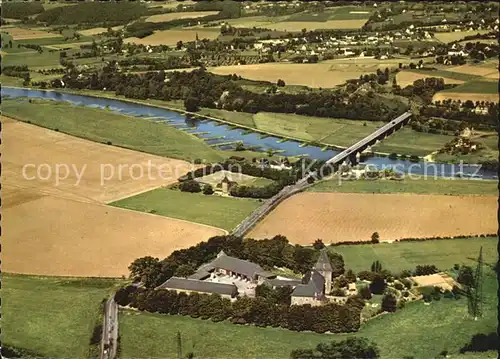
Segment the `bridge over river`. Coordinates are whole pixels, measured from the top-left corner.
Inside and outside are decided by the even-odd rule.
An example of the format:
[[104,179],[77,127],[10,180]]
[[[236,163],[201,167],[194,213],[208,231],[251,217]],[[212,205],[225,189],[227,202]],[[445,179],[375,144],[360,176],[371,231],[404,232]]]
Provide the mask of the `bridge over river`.
[[[384,139],[400,129],[410,121],[412,114],[411,112],[405,112],[369,135],[343,151],[326,161],[326,164],[331,165],[336,171],[342,163],[348,161],[352,163],[357,163],[357,155],[364,151],[369,147]],[[269,199],[261,206],[255,210],[234,229],[231,234],[237,236],[243,236],[261,220],[266,215],[282,201],[294,194],[302,191],[306,188],[311,185],[308,180],[310,178],[317,178],[317,172],[310,172],[294,185],[287,186],[274,196]]]

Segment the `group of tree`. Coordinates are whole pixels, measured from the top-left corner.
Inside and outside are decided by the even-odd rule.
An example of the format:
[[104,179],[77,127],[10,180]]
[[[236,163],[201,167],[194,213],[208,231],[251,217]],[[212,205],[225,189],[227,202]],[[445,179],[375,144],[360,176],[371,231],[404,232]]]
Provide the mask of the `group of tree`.
[[[196,268],[214,259],[222,249],[228,255],[260,264],[264,269],[271,269],[275,267],[288,268],[294,272],[303,274],[311,270],[319,255],[319,251],[312,248],[289,244],[285,236],[276,236],[270,239],[259,240],[247,239],[228,235],[212,237],[207,241],[188,248],[175,251],[168,257],[162,260],[148,256],[136,259],[129,267],[131,279],[140,281],[148,288],[153,288],[161,284],[173,276],[187,276],[195,272]],[[328,254],[334,269],[333,279],[345,273],[343,257],[339,254],[329,251]]]
[[209,73],[203,68],[189,72],[175,72],[169,73],[168,82],[165,82],[165,72],[152,72],[144,74],[126,74],[119,71],[116,63],[111,63],[98,72],[92,72],[83,76],[77,71],[71,71],[62,78],[68,88],[72,88],[101,90],[105,88],[130,98],[170,100],[185,100],[189,98],[198,99],[199,107],[218,108],[234,111],[254,113],[262,111],[284,113],[293,113],[312,116],[345,118],[360,120],[390,120],[402,112],[406,108],[397,101],[393,104],[372,94],[345,94],[332,90],[324,90],[320,92],[291,94],[284,93],[276,94],[255,93],[244,89],[232,80],[232,76],[222,76]]
[[2,2],[1,7],[2,17],[10,19],[26,19],[33,15],[39,14],[44,12],[44,8],[42,3],[38,2],[12,2]]
[[70,6],[56,7],[45,11],[36,17],[36,21],[45,23],[49,25],[76,24],[91,24],[94,26],[113,26],[125,24],[147,14],[147,7],[141,3],[135,2],[78,2],[77,4]]
[[[279,302],[283,298],[271,296],[258,296],[254,298],[246,296],[238,297],[234,302],[217,294],[203,294],[195,292],[190,294],[162,289],[146,289],[130,286],[120,289],[115,295],[115,299],[119,305],[134,307],[141,311],[164,314],[177,315],[184,315],[216,322],[228,320],[235,324],[251,324],[262,327],[280,327],[296,331],[304,331],[308,330],[320,333],[330,332],[335,333],[358,331],[360,324],[360,315],[361,307],[352,299],[341,305],[331,303],[320,306],[302,305],[290,305]],[[291,290],[286,288],[282,294],[284,296]]]
[[290,357],[292,359],[376,359],[380,357],[378,346],[374,343],[365,338],[355,337],[354,338],[350,338],[340,341],[333,341],[329,343],[321,343],[317,345],[315,349],[297,349],[292,351]]
[[29,79],[29,70],[27,65],[8,65],[10,66],[6,66],[2,67],[2,75],[9,76],[13,77],[26,78],[27,75]]

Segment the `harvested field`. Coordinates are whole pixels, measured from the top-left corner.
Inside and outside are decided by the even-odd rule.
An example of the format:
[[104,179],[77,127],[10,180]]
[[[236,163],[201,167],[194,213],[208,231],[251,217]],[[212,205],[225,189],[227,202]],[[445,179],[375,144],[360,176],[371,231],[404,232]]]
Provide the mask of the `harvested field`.
[[[3,270],[14,273],[69,276],[116,277],[129,274],[127,268],[136,258],[148,255],[162,258],[168,256],[172,251],[194,245],[212,236],[225,234],[223,230],[190,222],[91,203],[84,203],[40,194],[35,191],[23,191],[33,198],[20,198],[15,205],[10,201],[4,211],[3,226],[6,234],[3,240],[4,259],[2,263]],[[15,194],[11,186],[3,186],[3,192]]]
[[287,85],[303,85],[315,88],[321,87],[324,88],[330,88],[342,84],[348,79],[359,78],[360,73],[357,71],[330,71],[331,64],[324,63],[308,64],[294,64],[266,63],[264,64],[224,66],[212,68],[208,71],[222,75],[227,75],[235,73],[240,76],[247,79],[261,81],[270,81],[275,82],[279,79],[283,79]]
[[267,63],[261,64],[224,66],[209,68],[211,72],[222,75],[236,74],[250,80],[275,82],[280,78],[284,80],[287,85],[298,85],[307,86],[315,88],[331,88],[343,84],[346,80],[353,79],[359,79],[359,76],[364,74],[375,73],[377,69],[381,69],[397,67],[399,62],[406,63],[410,61],[400,59],[378,60],[367,58],[348,58],[344,59],[325,60],[319,63],[305,64],[281,63]]
[[498,205],[496,196],[475,196],[457,197],[434,195],[389,194],[316,193],[300,193],[284,201],[247,235],[251,238],[270,238],[278,233],[286,236],[292,243],[310,244],[320,237],[325,243],[344,241],[370,240],[371,234],[377,230],[384,241],[411,237],[423,237],[494,233],[498,228],[496,214]]
[[216,28],[217,29],[191,29],[173,30],[169,30],[159,31],[155,32],[151,35],[141,39],[133,37],[125,39],[123,43],[133,43],[145,45],[168,45],[173,46],[179,41],[185,42],[190,42],[195,41],[197,33],[200,40],[206,39],[213,40],[217,38],[220,34],[220,30]]
[[482,93],[477,93],[455,92],[438,92],[433,97],[433,101],[442,101],[448,99],[465,101],[470,100],[474,102],[478,101],[482,101],[499,102],[499,97],[498,93],[488,93],[490,94]]
[[44,31],[29,29],[17,27],[5,28],[5,32],[9,33],[12,36],[13,40],[25,40],[42,38],[61,37],[61,35]]
[[263,24],[262,27],[274,30],[299,31],[305,28],[309,31],[313,30],[324,29],[359,29],[366,23],[367,19],[357,19],[355,20],[328,20],[323,22],[315,21],[290,21],[267,24]]
[[[178,176],[194,168],[187,162],[143,153],[97,143],[74,137],[46,129],[2,117],[4,148],[6,155],[3,162],[4,183],[13,187],[23,189],[31,189],[48,195],[52,195],[80,201],[106,203],[176,182]],[[47,158],[53,177],[44,181],[27,180],[22,178],[22,169],[24,164],[32,164],[38,166],[47,162]],[[60,164],[60,178],[67,174],[68,177],[55,186],[55,164]],[[152,167],[162,165],[166,168],[172,168],[172,172],[161,178],[159,173]],[[32,166],[25,169],[27,178],[31,178],[36,175],[37,170]],[[49,170],[47,166],[43,166],[40,171],[41,177],[47,176]],[[151,178],[148,178],[148,161],[151,161]],[[62,165],[68,164],[70,170],[68,175]],[[82,180],[78,183],[78,176],[83,170]],[[9,207],[9,202],[3,203],[4,207]],[[146,175],[139,178],[141,171]],[[103,180],[101,184],[101,173]],[[120,174],[120,164],[122,169]]]
[[447,71],[454,72],[462,73],[472,75],[480,76],[484,76],[489,75],[493,73],[498,73],[498,69],[492,68],[488,66],[478,66],[472,65],[466,64],[468,65],[463,65],[449,68]]
[[[84,140],[2,117],[3,193],[4,253],[3,269],[8,272],[32,274],[80,276],[119,276],[128,274],[127,266],[136,258],[145,255],[166,256],[174,250],[193,245],[212,236],[224,233],[224,230],[174,219],[109,207],[103,203],[140,193],[175,181],[177,176],[173,174],[162,179],[152,170],[153,177],[148,178],[147,171],[148,161],[155,165],[166,164],[186,171],[190,169],[188,163],[100,144]],[[47,177],[49,168],[54,172],[58,165],[74,165],[80,174],[81,181],[76,185],[78,177],[72,169],[66,179],[55,185],[55,176]],[[101,186],[101,164],[111,164],[115,169],[115,176]],[[46,164],[41,170],[37,180],[32,178],[37,172],[32,168],[28,169],[24,177],[22,169],[25,164],[41,165]],[[136,164],[132,173],[123,168],[121,181],[118,172],[118,165]],[[146,172],[144,178],[137,178],[141,168]],[[61,176],[68,174],[60,166]]]
[[[419,79],[423,79],[433,77],[442,77],[431,72],[427,74],[419,73],[408,71],[399,71],[396,76],[397,84],[403,88],[414,83],[413,82]],[[443,77],[446,84],[463,84],[464,82],[463,80],[455,79],[447,77]]]
[[218,14],[218,11],[200,11],[196,12],[189,12],[169,13],[163,14],[153,15],[145,19],[146,22],[153,22],[155,23],[160,22],[166,22],[174,20],[183,19],[198,18]]
[[[475,30],[475,31],[453,32],[438,32],[434,33],[434,38],[435,38],[439,41],[445,43],[450,43],[456,41],[462,40],[464,37],[474,35],[478,33],[480,34],[484,34],[489,32],[489,30]],[[475,39],[474,42],[476,41]]]
[[[87,36],[91,36],[96,35],[107,32],[107,28],[101,27],[98,27],[94,28],[78,31],[81,35]],[[117,30],[121,30],[123,27],[123,25],[118,26],[112,27],[112,30],[117,31]]]

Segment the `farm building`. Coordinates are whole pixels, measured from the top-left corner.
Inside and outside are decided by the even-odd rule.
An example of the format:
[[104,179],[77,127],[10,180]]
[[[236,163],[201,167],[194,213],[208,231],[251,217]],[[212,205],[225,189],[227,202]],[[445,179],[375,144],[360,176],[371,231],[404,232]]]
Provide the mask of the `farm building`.
[[156,290],[163,289],[176,291],[177,293],[182,292],[189,294],[193,292],[209,294],[214,293],[220,294],[223,298],[233,298],[238,295],[238,291],[237,287],[233,284],[217,283],[212,282],[193,279],[184,278],[176,277],[172,277],[156,288]]
[[[164,289],[180,292],[215,293],[227,298],[235,298],[240,295],[254,296],[256,285],[264,284],[274,288],[289,286],[293,288],[291,296],[291,305],[298,305],[308,304],[313,305],[321,305],[331,301],[339,303],[345,302],[348,297],[332,297],[327,295],[332,290],[332,277],[333,269],[326,250],[323,250],[313,268],[303,276],[302,280],[281,277],[266,271],[257,264],[244,260],[226,255],[224,251],[220,251],[214,260],[198,268],[196,272],[187,278],[172,277],[164,283],[156,288],[157,290]],[[345,295],[352,295],[348,291]]]

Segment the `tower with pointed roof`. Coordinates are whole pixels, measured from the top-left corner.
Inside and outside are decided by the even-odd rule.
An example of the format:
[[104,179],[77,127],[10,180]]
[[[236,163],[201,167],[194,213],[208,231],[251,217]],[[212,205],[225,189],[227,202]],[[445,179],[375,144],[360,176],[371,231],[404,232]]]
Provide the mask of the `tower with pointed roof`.
[[329,294],[332,289],[332,282],[333,268],[327,253],[327,249],[323,248],[320,252],[319,257],[313,269],[320,273],[324,277],[325,281],[325,294]]

